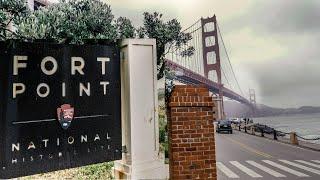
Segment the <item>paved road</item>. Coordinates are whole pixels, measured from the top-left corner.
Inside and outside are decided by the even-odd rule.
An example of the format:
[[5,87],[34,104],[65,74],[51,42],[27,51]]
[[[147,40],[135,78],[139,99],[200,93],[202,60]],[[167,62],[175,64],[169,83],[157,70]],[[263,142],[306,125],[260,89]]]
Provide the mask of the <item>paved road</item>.
[[290,145],[277,142],[263,138],[245,134],[240,132],[234,131],[234,134],[220,134],[216,133],[217,168],[218,170],[218,180],[234,179],[245,180],[255,179],[270,180],[276,179],[293,180],[297,179],[320,180],[320,152],[316,152],[311,150],[305,149]]

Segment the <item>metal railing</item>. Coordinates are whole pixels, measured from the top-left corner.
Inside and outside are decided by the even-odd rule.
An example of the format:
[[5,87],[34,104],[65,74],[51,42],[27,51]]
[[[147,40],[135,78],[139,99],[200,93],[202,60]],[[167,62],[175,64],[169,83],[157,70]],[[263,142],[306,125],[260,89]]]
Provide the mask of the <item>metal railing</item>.
[[257,123],[253,124],[246,124],[242,123],[240,124],[233,124],[233,129],[240,130],[238,131],[243,131],[244,133],[267,138],[282,142],[291,144],[296,145],[318,151],[320,151],[320,143],[315,143],[314,141],[320,140],[320,134],[319,137],[309,138],[304,137],[300,135],[295,132],[287,132],[281,131],[266,125]]

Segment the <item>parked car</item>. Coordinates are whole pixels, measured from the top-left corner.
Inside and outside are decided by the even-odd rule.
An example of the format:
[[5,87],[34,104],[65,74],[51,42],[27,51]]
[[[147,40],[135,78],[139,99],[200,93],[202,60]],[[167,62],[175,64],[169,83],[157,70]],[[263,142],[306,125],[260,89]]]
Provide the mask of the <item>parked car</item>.
[[218,121],[216,129],[216,132],[219,133],[223,131],[225,131],[231,134],[233,133],[231,123],[231,121],[227,120],[222,120]]
[[273,128],[270,127],[265,125],[260,124],[256,124],[255,127],[255,131],[257,132],[261,132],[263,130],[264,133],[269,134],[273,133]]
[[244,119],[238,118],[230,118],[231,123],[236,124],[240,124],[245,121],[242,120]]
[[241,118],[230,118],[231,123],[236,124],[241,124],[247,122],[245,121],[249,122],[249,119]]

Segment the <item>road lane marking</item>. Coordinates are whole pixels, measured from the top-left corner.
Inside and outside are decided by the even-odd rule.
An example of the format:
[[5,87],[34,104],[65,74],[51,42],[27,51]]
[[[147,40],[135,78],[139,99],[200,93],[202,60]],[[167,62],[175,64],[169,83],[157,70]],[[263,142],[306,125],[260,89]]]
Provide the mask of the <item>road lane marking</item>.
[[282,174],[267,167],[257,163],[253,161],[246,161],[246,162],[255,167],[275,177],[286,177],[286,176]]
[[310,160],[317,163],[320,163],[320,161],[318,160]]
[[303,160],[294,160],[300,163],[302,163],[313,167],[320,168],[320,165],[318,164],[311,163]]
[[290,165],[304,170],[307,171],[320,175],[320,170],[319,170],[312,168],[299,164],[289,161],[285,160],[278,160],[282,162]]
[[273,158],[272,156],[268,154],[252,148],[244,144],[234,140],[231,138],[224,136],[223,137],[232,142],[239,145],[240,146],[245,149],[256,154],[261,156],[265,158]]
[[237,161],[230,161],[230,163],[245,173],[254,178],[258,178],[263,177],[252,170],[241,164]]
[[218,169],[224,173],[227,177],[232,178],[239,178],[239,176],[237,175],[228,168],[222,163],[221,162],[217,162],[216,164]]
[[309,177],[309,175],[305,174],[295,170],[289,168],[274,162],[269,160],[261,160],[264,162],[270,165],[278,168],[282,170],[295,175],[299,177]]

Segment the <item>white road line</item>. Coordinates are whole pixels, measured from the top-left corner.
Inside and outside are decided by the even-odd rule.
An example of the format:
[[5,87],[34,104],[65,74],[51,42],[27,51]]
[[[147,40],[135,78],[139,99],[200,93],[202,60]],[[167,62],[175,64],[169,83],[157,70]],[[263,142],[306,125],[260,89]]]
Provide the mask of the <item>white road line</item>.
[[228,168],[222,163],[221,162],[217,162],[216,164],[218,169],[224,173],[227,177],[232,178],[239,178],[239,176],[237,175]]
[[274,162],[269,160],[261,160],[264,162],[270,165],[280,169],[287,172],[295,175],[299,177],[309,177],[309,175],[305,174],[295,170],[289,168]]
[[253,161],[246,161],[247,163],[267,173],[275,177],[286,177],[286,176],[269,168],[260,164],[257,163]]
[[263,177],[252,170],[241,164],[237,161],[230,161],[230,163],[236,167],[250,176],[254,178],[256,178]]
[[310,160],[317,163],[320,163],[320,161],[318,160]]
[[282,162],[298,168],[314,173],[320,175],[320,170],[319,170],[312,168],[299,164],[289,161],[285,160],[278,160]]
[[320,168],[320,165],[318,164],[312,163],[302,160],[294,160],[300,163],[302,163],[313,167]]

